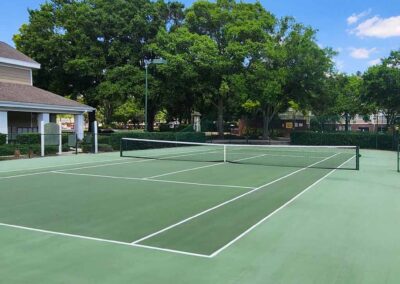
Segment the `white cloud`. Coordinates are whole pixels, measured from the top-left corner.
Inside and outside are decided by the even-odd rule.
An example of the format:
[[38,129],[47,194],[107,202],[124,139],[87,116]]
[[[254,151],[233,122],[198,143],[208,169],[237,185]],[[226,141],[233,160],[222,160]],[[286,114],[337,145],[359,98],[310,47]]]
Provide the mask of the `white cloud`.
[[381,63],[381,59],[377,58],[377,59],[372,60],[368,62],[369,67],[370,66],[379,65]]
[[371,9],[364,11],[358,14],[353,13],[350,17],[347,18],[347,23],[348,25],[352,25],[358,22],[359,22],[359,20],[367,16],[371,13]]
[[350,56],[356,59],[368,59],[371,55],[372,54],[378,50],[375,48],[368,49],[364,48],[349,48],[350,52]]
[[396,37],[400,37],[400,16],[396,16],[387,18],[380,18],[379,16],[375,16],[370,18],[359,24],[356,28],[351,31],[351,33],[355,34],[360,37],[370,37],[383,38]]

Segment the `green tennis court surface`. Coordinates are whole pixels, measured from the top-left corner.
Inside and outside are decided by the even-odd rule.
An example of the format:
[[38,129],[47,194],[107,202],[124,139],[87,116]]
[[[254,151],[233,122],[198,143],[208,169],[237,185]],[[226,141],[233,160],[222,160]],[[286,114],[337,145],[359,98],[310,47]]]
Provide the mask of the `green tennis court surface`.
[[237,148],[224,154],[228,163],[220,162],[224,155],[218,150],[190,147],[183,147],[135,151],[134,158],[119,157],[117,153],[1,162],[0,167],[0,278],[7,283],[29,282],[39,283],[264,283],[269,280],[275,283],[397,283],[400,279],[400,230],[399,224],[400,202],[399,177],[395,167],[395,152],[362,151],[361,171],[347,170],[355,167],[354,153],[350,151],[329,151],[305,154],[305,150],[266,152],[262,149]]

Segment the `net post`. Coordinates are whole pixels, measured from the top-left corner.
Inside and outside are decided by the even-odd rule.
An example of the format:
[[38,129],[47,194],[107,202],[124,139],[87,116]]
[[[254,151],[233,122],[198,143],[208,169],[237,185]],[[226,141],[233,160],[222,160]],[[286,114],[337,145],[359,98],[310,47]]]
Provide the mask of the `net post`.
[[227,160],[226,145],[223,145],[224,158],[222,159],[224,159],[224,163],[228,162],[227,161]]
[[356,170],[360,170],[360,148],[358,145],[356,148]]
[[120,143],[120,157],[123,157],[123,149],[122,147],[123,143],[122,145],[123,141],[123,138],[121,138]]

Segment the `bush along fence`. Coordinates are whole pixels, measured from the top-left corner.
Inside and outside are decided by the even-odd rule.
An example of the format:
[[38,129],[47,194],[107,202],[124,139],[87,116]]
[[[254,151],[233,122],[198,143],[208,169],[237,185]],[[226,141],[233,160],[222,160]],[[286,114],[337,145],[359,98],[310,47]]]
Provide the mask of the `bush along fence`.
[[[188,142],[199,142],[203,143],[206,142],[206,138],[205,133],[187,132],[114,132],[116,133],[102,134],[98,134],[98,148],[99,152],[104,152],[119,151],[120,147],[120,142],[122,138],[135,138],[157,140],[181,141]],[[93,144],[94,139],[92,133],[86,133],[85,137],[81,143],[82,151],[87,153],[93,151]]]
[[[8,137],[14,138],[8,141],[6,135],[0,135],[0,159],[8,159],[25,157],[29,157],[29,158],[41,155],[41,134],[37,133],[28,133],[18,134],[14,133]],[[45,134],[45,145],[44,149],[45,155],[55,155],[59,153],[59,136],[51,134]],[[62,152],[67,152],[72,150],[68,144],[68,134],[62,134],[62,144],[61,148]],[[53,143],[48,142],[51,140]]]
[[396,150],[398,145],[399,141],[398,135],[382,133],[354,132],[304,132],[296,131],[291,133],[291,144],[296,145],[345,145],[359,146],[360,148],[369,149],[392,150]]

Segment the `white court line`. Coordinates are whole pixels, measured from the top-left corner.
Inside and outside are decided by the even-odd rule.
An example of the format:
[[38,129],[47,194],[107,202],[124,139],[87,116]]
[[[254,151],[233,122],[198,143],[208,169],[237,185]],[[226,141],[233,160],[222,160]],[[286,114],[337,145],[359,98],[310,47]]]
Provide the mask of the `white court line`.
[[339,168],[341,167],[354,158],[355,157],[352,157],[340,165],[339,166],[338,168],[334,169],[315,182],[299,193],[287,202],[262,219],[242,233],[225,245],[211,254],[210,257],[214,257],[227,248],[246,235],[258,226],[290,204],[297,199],[302,195],[312,188],[318,184],[323,180],[333,173]]
[[[227,164],[224,162],[220,162],[222,163],[218,163],[210,165],[203,166],[192,168],[176,171],[162,174],[149,177],[145,177],[148,179],[151,179],[175,174],[180,173],[197,170],[200,169],[212,167]],[[252,159],[264,156],[266,155],[264,154],[260,155],[244,158],[232,161],[233,162],[237,162]]]
[[[269,154],[264,154],[264,156],[281,157],[299,158],[303,158],[302,159],[306,158],[310,158],[319,159],[326,158],[326,156],[307,156],[291,155],[287,155]],[[249,153],[241,152],[234,152],[229,154],[233,155],[247,154]]]
[[24,169],[4,171],[0,171],[0,173],[5,173],[23,171],[30,171],[43,169],[50,168],[54,168],[66,166],[77,165],[92,163],[108,162],[112,161],[125,160],[125,158],[120,158],[116,159],[113,159],[97,161],[86,162],[76,163],[65,164],[49,166],[32,168],[28,169]]
[[212,152],[208,151],[190,151],[192,152],[186,151],[188,152],[182,152],[181,154],[177,155],[161,157],[157,159],[153,159],[153,157],[156,157],[160,155],[158,154],[150,155],[142,158],[138,157],[137,159],[142,159],[138,161],[137,160],[124,162],[117,163],[105,164],[91,166],[75,168],[71,169],[59,170],[56,171],[70,171],[84,169],[95,168],[107,166],[117,165],[133,163],[138,162],[154,161],[163,159],[167,160],[168,159],[182,157],[188,156],[192,156],[205,153],[214,153],[215,151]]
[[[0,177],[0,181],[2,179],[8,179],[22,177],[38,175],[47,174],[53,173],[55,171],[46,171],[44,172],[32,173],[16,175],[3,177]],[[129,161],[129,163],[136,163],[149,161],[151,160],[136,160],[132,161]],[[86,167],[83,167],[79,168],[69,169],[59,170],[56,171],[64,171],[81,169],[84,168],[88,168]],[[114,163],[112,164],[101,165],[93,166],[89,166],[91,167],[95,167],[111,165],[120,164],[122,163]]]
[[[114,163],[104,164],[89,166],[75,168],[65,169],[55,170],[59,172],[78,170],[83,169],[95,168],[117,165],[128,164],[134,163],[145,162],[155,161],[156,160],[150,158],[153,156],[149,156],[149,159],[135,160],[123,162]],[[2,179],[8,179],[21,177],[37,175],[46,174],[54,172],[55,171],[45,171],[43,172],[33,173],[14,175],[12,176],[0,177],[0,181]],[[185,154],[166,157],[164,158],[172,158],[188,156],[204,153],[204,151],[198,151],[194,152],[191,152],[191,154]],[[206,153],[211,153],[207,151]]]
[[31,176],[38,175],[47,174],[52,172],[48,171],[45,171],[47,172],[30,173],[28,174],[12,175],[13,176],[0,177],[0,180],[5,179],[9,179],[21,177]]
[[203,166],[192,168],[182,170],[171,172],[166,173],[153,176],[149,177],[146,177],[146,179],[151,179],[165,176],[172,175],[185,172],[192,171],[205,168],[212,167],[224,164],[226,163],[222,162],[220,163],[219,163]]
[[215,184],[201,183],[190,182],[178,181],[165,180],[155,179],[142,178],[128,177],[124,177],[112,176],[102,175],[90,174],[76,173],[57,171],[53,171],[50,173],[66,175],[81,176],[93,177],[110,179],[131,180],[162,183],[170,183],[179,184],[194,185],[212,187],[220,187],[233,188],[254,189],[254,187],[241,186],[233,185]]
[[160,251],[173,253],[186,255],[207,258],[211,257],[208,255],[194,253],[176,250],[170,249],[161,248],[152,246],[133,244],[126,242],[112,240],[86,236],[59,232],[47,230],[34,228],[30,227],[15,225],[4,223],[0,223],[0,226],[31,231],[43,233],[60,236],[69,237],[88,240],[116,244],[120,245],[124,245],[132,247],[136,247]]
[[277,182],[293,175],[297,173],[305,170],[317,164],[325,161],[339,154],[337,153],[320,161],[312,164],[308,166],[295,171],[288,174],[272,181],[258,187],[245,193],[235,197],[203,211],[194,215],[169,226],[139,239],[132,242],[132,244],[136,244],[141,242],[152,237],[162,233],[176,227],[189,221],[221,207],[225,205],[233,202],[257,191],[273,184]]

